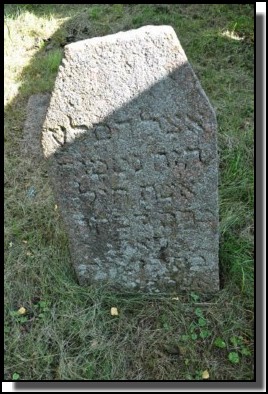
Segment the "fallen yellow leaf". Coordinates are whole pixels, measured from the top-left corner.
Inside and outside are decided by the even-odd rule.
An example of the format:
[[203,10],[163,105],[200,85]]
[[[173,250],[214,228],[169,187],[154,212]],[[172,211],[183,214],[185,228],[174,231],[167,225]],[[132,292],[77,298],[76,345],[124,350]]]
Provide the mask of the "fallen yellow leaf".
[[208,370],[204,370],[206,371],[203,371],[202,376],[203,379],[208,379],[209,378],[209,374]]
[[26,240],[21,241],[26,244],[29,242]]
[[54,207],[55,212],[58,208],[58,206],[56,204]]
[[29,251],[27,251],[26,254],[28,256],[32,256],[32,253]]
[[118,314],[118,309],[116,307],[112,307],[111,310],[111,315],[113,316],[117,316]]
[[26,313],[26,309],[24,307],[20,307],[22,308],[19,308],[18,313],[22,315]]
[[172,300],[179,300],[179,297],[173,297]]

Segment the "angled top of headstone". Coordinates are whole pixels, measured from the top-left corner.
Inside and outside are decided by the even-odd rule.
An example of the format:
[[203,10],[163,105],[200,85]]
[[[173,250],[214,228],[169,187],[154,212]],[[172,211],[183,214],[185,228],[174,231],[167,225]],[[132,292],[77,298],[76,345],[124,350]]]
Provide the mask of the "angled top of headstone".
[[107,284],[120,291],[165,292],[192,289],[210,292],[219,288],[218,265],[218,205],[217,182],[218,170],[215,114],[190,65],[174,31],[171,26],[146,26],[139,29],[73,43],[65,47],[65,57],[59,70],[43,130],[42,143],[45,156],[51,160],[51,171],[61,210],[69,236],[73,261],[81,285],[99,282]]

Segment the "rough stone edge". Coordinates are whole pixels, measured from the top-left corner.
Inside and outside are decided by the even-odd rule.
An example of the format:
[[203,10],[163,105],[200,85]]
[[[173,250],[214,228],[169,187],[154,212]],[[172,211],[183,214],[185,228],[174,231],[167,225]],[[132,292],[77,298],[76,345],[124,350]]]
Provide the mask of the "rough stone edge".
[[23,132],[23,136],[21,142],[21,151],[22,155],[31,159],[38,163],[43,160],[44,160],[44,156],[41,142],[42,134],[42,130],[43,126],[49,106],[50,102],[51,94],[47,93],[41,94],[35,94],[29,97],[26,110],[27,112],[26,119],[24,125]]
[[[119,31],[119,32],[103,36],[94,37],[76,42],[68,44],[64,47],[67,50],[79,50],[83,47],[88,45],[84,45],[90,43],[98,44],[99,42],[112,43],[118,41],[125,41],[127,37],[130,39],[140,35],[142,33],[152,34],[154,36],[158,36],[164,33],[169,34],[171,39],[175,39],[175,40],[179,41],[175,31],[172,26],[168,25],[147,25],[139,28],[125,31]],[[179,42],[183,54],[184,52]]]

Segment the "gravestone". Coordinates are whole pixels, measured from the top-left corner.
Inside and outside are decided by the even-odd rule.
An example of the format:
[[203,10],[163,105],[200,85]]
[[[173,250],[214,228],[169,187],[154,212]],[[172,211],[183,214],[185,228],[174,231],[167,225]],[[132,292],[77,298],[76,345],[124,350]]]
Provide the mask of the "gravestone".
[[47,94],[35,94],[30,97],[28,101],[26,112],[26,119],[24,125],[23,133],[23,137],[21,141],[21,151],[24,156],[27,157],[37,165],[41,163],[44,159],[42,153],[42,148],[40,144],[40,135],[45,118],[50,99],[50,95],[46,93]]
[[44,154],[50,161],[51,174],[59,205],[69,237],[72,259],[80,285],[97,283],[120,292],[169,293],[190,289],[205,292],[217,291],[219,287],[218,256],[218,197],[217,186],[218,168],[215,114],[190,65],[174,31],[170,26],[146,26],[139,29],[85,40],[67,45],[65,49],[65,56],[59,71],[43,128],[42,141]]

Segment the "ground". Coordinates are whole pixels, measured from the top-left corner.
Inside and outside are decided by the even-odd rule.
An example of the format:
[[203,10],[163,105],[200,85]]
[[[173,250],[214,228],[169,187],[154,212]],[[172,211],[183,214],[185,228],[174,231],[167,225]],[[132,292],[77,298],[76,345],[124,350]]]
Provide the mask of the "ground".
[[[5,380],[201,380],[252,380],[254,376],[254,337],[253,150],[253,118],[254,10],[251,4],[237,4],[125,5],[121,4],[83,5],[7,5],[5,7],[5,255]],[[51,92],[65,44],[77,40],[140,27],[148,24],[168,24],[173,26],[192,65],[217,114],[220,163],[220,253],[221,291],[213,296],[191,293],[175,294],[171,297],[122,296],[111,294],[103,288],[83,288],[78,285],[71,265],[68,244],[48,177],[46,165],[42,162],[37,166],[30,156],[22,155],[21,143],[28,99],[34,93]],[[111,308],[117,308],[118,314],[111,314]]]

